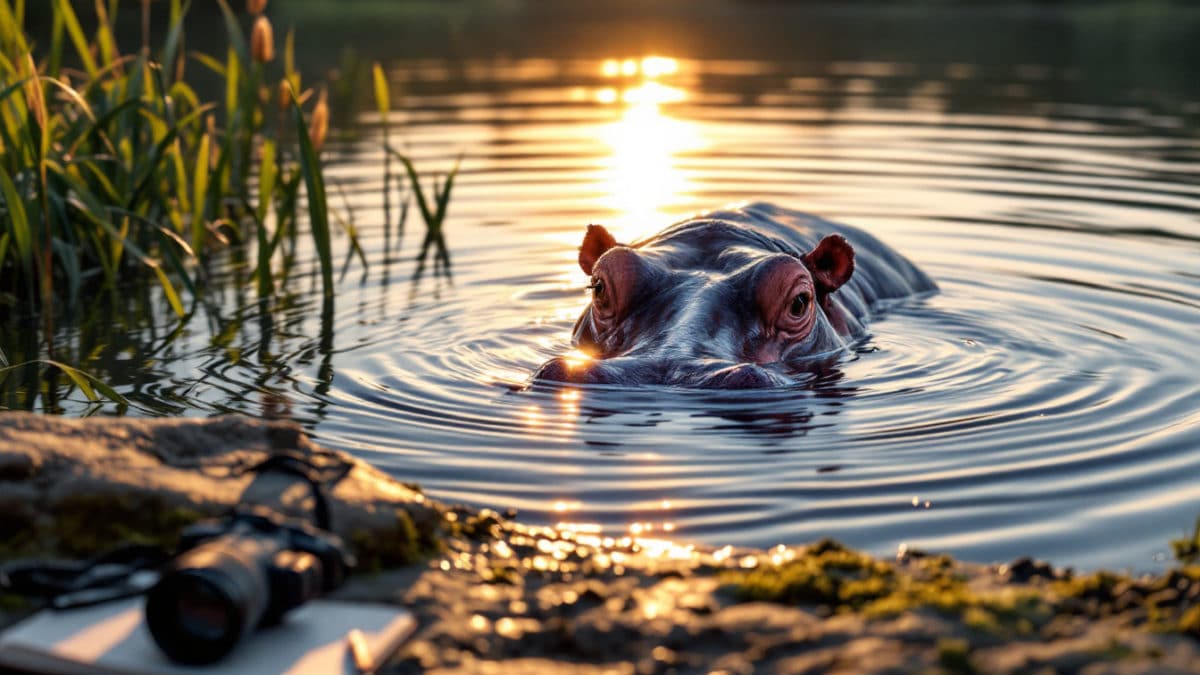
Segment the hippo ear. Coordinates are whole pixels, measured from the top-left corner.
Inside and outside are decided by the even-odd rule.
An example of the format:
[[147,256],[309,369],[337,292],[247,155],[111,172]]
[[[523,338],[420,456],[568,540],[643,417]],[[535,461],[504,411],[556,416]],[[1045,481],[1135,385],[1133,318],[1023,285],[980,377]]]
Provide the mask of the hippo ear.
[[580,266],[584,272],[590,276],[597,260],[607,251],[618,245],[615,239],[603,226],[588,224],[587,232],[581,245],[578,258]]
[[854,271],[854,249],[842,235],[833,234],[827,236],[810,252],[801,257],[812,275],[819,294],[826,295],[838,289],[850,279]]

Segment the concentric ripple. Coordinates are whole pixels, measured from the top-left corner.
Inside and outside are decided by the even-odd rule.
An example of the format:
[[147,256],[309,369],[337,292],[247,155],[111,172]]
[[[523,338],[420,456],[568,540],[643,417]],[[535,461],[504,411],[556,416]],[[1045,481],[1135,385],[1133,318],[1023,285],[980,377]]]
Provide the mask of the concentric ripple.
[[[731,102],[721,89],[673,91],[671,80],[626,82],[613,99],[606,82],[566,74],[565,79],[503,96],[464,93],[430,99],[437,110],[412,112],[409,142],[434,164],[460,145],[488,148],[469,162],[456,206],[454,283],[411,310],[405,323],[343,359],[318,433],[446,499],[522,510],[526,519],[613,533],[660,531],[709,542],[766,545],[832,535],[883,553],[903,543],[988,560],[1029,553],[1084,565],[1150,565],[1200,508],[1200,436],[1199,287],[1200,191],[1180,164],[1156,155],[1197,144],[1162,131],[1124,128],[1104,109],[1068,114],[936,114],[879,100],[814,113],[782,92],[761,92],[753,109]],[[870,333],[830,371],[775,392],[702,392],[652,387],[520,388],[539,363],[568,349],[568,331],[586,299],[573,257],[584,223],[602,221],[628,240],[653,231],[679,216],[737,199],[763,197],[868,227],[935,276],[942,291],[881,308]],[[785,80],[817,97],[852,85],[879,93],[930,86],[918,79],[828,75],[818,80]],[[341,172],[370,205],[377,153],[366,140]],[[678,70],[702,81],[712,63],[682,62]],[[757,85],[748,76],[723,85],[737,92]],[[666,97],[648,106],[629,93]]]
[[[336,147],[328,179],[347,193],[371,267],[364,276],[352,266],[330,311],[323,312],[311,273],[292,278],[287,300],[265,313],[252,303],[193,320],[152,354],[154,379],[125,383],[153,413],[234,411],[299,418],[325,443],[350,450],[441,499],[522,511],[525,520],[617,533],[652,532],[717,544],[774,545],[830,536],[885,554],[902,544],[988,561],[1029,554],[1077,565],[1151,567],[1200,512],[1200,147],[1194,133],[1196,108],[1170,107],[1142,116],[1125,101],[1094,102],[1051,66],[977,68],[955,64],[638,59],[619,52],[610,58],[391,62],[391,78],[406,91],[405,111],[397,116],[408,151],[423,171],[446,170],[459,152],[467,152],[450,209],[451,278],[412,265],[422,229],[413,211],[402,233],[385,225],[382,134],[376,118],[364,115],[356,136]],[[601,222],[629,241],[688,214],[747,199],[764,199],[864,227],[909,256],[938,282],[941,292],[881,307],[869,333],[828,370],[785,389],[751,392],[692,391],[657,387],[524,388],[531,370],[569,349],[569,329],[587,300],[574,252],[588,222]],[[164,318],[157,333],[178,328]]]

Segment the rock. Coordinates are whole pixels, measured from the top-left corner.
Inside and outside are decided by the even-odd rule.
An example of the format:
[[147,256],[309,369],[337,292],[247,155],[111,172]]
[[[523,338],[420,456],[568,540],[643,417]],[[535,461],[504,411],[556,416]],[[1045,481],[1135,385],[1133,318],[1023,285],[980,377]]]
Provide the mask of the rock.
[[1036,561],[1028,557],[1022,557],[1008,565],[1008,576],[1012,582],[1024,584],[1035,578],[1053,579],[1055,575],[1053,568],[1046,561]]
[[[295,424],[234,417],[203,419],[130,419],[76,420],[25,413],[0,413],[0,509],[15,489],[23,493],[17,501],[48,517],[25,523],[20,534],[30,544],[10,553],[63,553],[75,556],[92,555],[132,537],[171,546],[180,528],[200,518],[223,514],[246,498],[291,513],[309,513],[311,505],[307,484],[275,474],[260,481],[257,493],[247,491],[257,477],[250,469],[271,457],[287,454],[313,463],[325,479],[342,475],[328,495],[332,529],[361,552],[368,566],[404,563],[430,549],[442,524],[442,507],[369,465],[346,454],[318,447]],[[0,543],[0,548],[13,549],[13,541]]]
[[40,468],[41,463],[35,454],[24,448],[10,447],[0,451],[0,481],[23,481],[33,477]]

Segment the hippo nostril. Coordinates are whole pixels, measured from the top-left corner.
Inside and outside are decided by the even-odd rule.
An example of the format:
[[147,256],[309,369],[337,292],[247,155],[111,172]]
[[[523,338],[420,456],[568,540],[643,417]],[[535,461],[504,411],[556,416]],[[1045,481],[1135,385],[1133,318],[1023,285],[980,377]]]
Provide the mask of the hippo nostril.
[[595,362],[569,358],[557,357],[543,364],[533,376],[533,380],[579,384],[604,384],[622,380],[618,378],[613,378],[605,369]]
[[608,360],[582,362],[576,359],[559,357],[549,360],[534,374],[534,381],[576,384],[681,384],[712,389],[757,389],[784,386],[790,382],[785,376],[754,364],[747,363],[727,365],[714,370],[714,363],[704,364],[692,362],[673,362],[666,368],[656,361],[637,358],[616,358]]
[[568,359],[557,357],[548,361],[540,367],[533,377],[534,380],[561,382],[579,382],[579,369],[575,367]]
[[753,364],[740,364],[718,370],[707,377],[700,383],[700,387],[715,389],[756,389],[776,387],[788,384],[787,380],[782,376]]

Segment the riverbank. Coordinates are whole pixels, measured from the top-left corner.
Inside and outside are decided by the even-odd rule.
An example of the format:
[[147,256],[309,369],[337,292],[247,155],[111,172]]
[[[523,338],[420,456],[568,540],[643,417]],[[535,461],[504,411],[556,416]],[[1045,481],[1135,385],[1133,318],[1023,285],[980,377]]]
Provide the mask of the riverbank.
[[[1027,559],[1000,566],[979,565],[909,550],[894,560],[872,558],[829,541],[765,550],[713,548],[655,539],[615,538],[527,526],[491,512],[443,506],[348,455],[320,448],[290,425],[231,418],[203,420],[73,420],[8,413],[0,418],[0,559],[51,553],[84,556],[127,539],[167,544],[181,525],[222,511],[253,487],[255,477],[244,470],[277,453],[301,457],[341,478],[330,491],[334,527],[356,548],[365,565],[339,596],[406,604],[418,615],[419,631],[389,665],[388,672],[830,672],[1193,672],[1200,672],[1200,566],[1137,578],[1103,572],[1081,575]],[[284,510],[308,510],[304,491],[277,503]],[[7,598],[9,622],[23,607]]]

